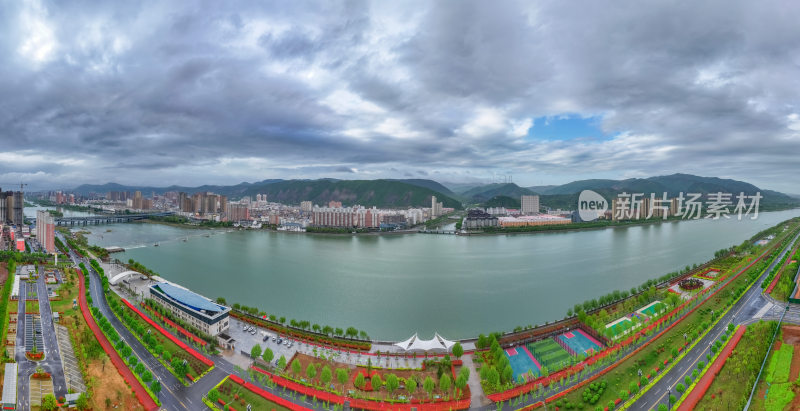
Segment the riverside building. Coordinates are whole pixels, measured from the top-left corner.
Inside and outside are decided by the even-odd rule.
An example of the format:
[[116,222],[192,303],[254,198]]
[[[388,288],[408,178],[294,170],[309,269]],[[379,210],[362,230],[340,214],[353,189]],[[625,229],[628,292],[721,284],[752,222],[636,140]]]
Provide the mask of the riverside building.
[[357,206],[353,207],[314,207],[312,211],[312,217],[311,224],[315,226],[324,227],[338,227],[347,228],[351,227],[366,228],[376,228],[380,226],[381,220],[378,210],[374,207],[369,209]]
[[521,195],[521,213],[524,215],[529,215],[538,214],[540,210],[540,204],[538,195]]
[[186,323],[211,336],[215,336],[229,329],[229,316],[230,308],[215,303],[207,298],[182,287],[166,282],[160,282],[149,286],[150,298],[163,307],[169,310],[173,315]]

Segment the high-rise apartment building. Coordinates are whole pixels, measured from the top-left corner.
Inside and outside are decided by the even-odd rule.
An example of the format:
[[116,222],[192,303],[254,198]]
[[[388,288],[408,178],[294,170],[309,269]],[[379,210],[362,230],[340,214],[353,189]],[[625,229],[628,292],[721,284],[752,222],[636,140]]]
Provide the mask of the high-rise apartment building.
[[301,201],[300,205],[301,211],[306,212],[311,212],[313,207],[313,205],[311,201]]
[[227,196],[222,195],[218,195],[218,207],[216,212],[220,214],[224,213],[227,209],[227,203],[228,205]]
[[226,215],[227,221],[235,222],[238,221],[249,220],[249,208],[247,204],[228,203],[227,208]]
[[431,200],[431,216],[430,214],[431,219],[438,217],[442,215],[443,203],[441,202],[437,202],[437,197],[432,195]]
[[132,206],[133,208],[138,210],[143,208],[142,205],[143,205],[142,200],[142,195],[141,191],[135,191],[133,198]]
[[529,215],[538,214],[540,211],[540,204],[538,195],[522,195],[521,198],[521,210],[520,210],[523,215]]
[[49,212],[44,210],[37,210],[36,229],[37,240],[41,246],[45,249],[47,253],[55,253],[55,247],[54,243],[55,233],[55,220]]
[[19,226],[23,224],[24,193],[20,191],[8,191],[4,192],[0,191],[0,223],[7,223]]

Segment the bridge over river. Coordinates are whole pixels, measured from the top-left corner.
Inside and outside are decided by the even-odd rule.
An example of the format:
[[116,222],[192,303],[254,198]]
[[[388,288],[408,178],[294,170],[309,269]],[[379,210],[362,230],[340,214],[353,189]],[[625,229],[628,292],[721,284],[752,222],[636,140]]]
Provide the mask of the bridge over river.
[[160,217],[174,215],[174,212],[161,212],[157,213],[123,214],[110,214],[75,217],[65,217],[55,218],[56,225],[61,226],[92,225],[129,222],[138,220],[142,220],[151,217]]

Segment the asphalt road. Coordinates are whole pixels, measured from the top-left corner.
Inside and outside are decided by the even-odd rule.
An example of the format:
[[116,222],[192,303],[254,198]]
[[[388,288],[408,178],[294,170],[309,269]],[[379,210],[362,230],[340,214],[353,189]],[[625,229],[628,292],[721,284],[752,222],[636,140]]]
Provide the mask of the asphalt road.
[[657,408],[659,403],[667,405],[670,392],[678,398],[678,393],[673,389],[679,382],[687,386],[684,381],[685,377],[690,375],[700,361],[704,361],[708,367],[707,355],[711,353],[711,344],[718,340],[729,324],[746,324],[760,319],[755,318],[767,304],[773,304],[762,295],[762,289],[759,285],[776,266],[791,248],[800,235],[797,235],[786,247],[780,255],[776,257],[765,272],[730,311],[700,340],[695,347],[691,350],[664,376],[628,409],[633,410],[649,410]]
[[176,395],[175,391],[185,386],[157,360],[151,354],[131,333],[117,318],[111,310],[105,298],[100,277],[91,267],[88,260],[82,260],[73,254],[73,262],[84,262],[90,275],[89,288],[93,303],[113,326],[120,336],[136,355],[161,383],[163,389],[159,394],[159,399],[162,403],[162,408],[169,410],[192,410],[201,409],[205,407],[200,399],[191,399]]
[[54,327],[52,321],[52,315],[43,274],[43,268],[40,268],[38,279],[35,286],[37,290],[42,329],[43,347],[38,347],[44,354],[44,359],[38,362],[29,360],[25,356],[25,303],[29,284],[24,281],[20,282],[18,309],[18,316],[15,359],[18,365],[17,405],[19,410],[27,410],[31,409],[30,398],[29,381],[38,366],[52,375],[54,393],[57,398],[68,394]]

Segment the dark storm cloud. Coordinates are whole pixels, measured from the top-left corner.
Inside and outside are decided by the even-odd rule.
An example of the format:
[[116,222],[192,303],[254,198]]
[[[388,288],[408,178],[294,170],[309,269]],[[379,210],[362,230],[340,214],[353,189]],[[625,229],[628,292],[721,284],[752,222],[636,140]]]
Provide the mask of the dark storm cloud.
[[[785,177],[797,173],[795,153],[800,152],[799,64],[800,6],[787,2],[499,2],[287,2],[262,5],[250,2],[52,2],[28,0],[0,5],[0,164],[0,181],[23,179],[42,186],[71,186],[84,182],[167,184],[229,183],[274,178],[436,176],[447,181],[482,178],[495,171],[514,173],[517,183],[539,183],[544,174],[565,182],[577,176],[625,177],[684,172],[739,178],[766,187],[799,192]],[[600,118],[602,129],[615,137],[564,141],[540,140],[531,119],[568,114]]]

